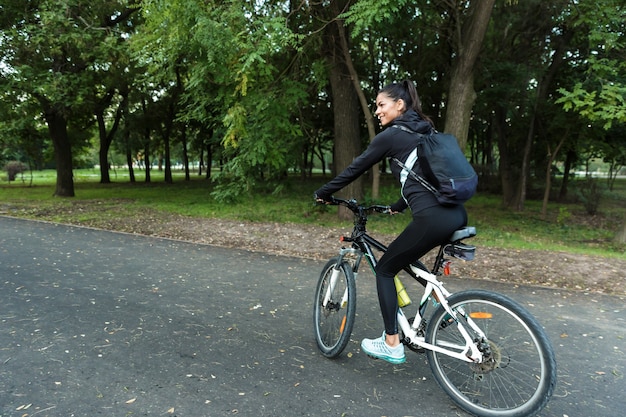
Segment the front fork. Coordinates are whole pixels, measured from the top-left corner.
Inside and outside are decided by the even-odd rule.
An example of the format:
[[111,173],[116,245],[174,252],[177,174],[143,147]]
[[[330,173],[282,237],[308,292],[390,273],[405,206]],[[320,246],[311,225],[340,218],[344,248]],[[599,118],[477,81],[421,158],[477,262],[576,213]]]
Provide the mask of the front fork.
[[[351,267],[354,275],[356,277],[359,265],[362,258],[362,252],[352,248],[342,248],[340,251],[337,262],[332,270],[328,288],[324,296],[322,304],[325,309],[330,301],[340,275],[341,266],[343,263],[347,254],[353,254],[357,256]],[[343,307],[347,304],[348,298],[348,290],[346,286],[340,305]]]

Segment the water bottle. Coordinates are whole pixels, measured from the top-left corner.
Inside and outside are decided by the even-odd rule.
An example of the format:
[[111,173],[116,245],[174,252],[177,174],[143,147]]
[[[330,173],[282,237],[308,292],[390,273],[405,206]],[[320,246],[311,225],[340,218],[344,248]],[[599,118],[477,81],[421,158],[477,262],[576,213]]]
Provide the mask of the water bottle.
[[407,306],[411,304],[411,300],[403,284],[397,275],[394,277],[394,281],[397,293],[398,300],[398,304],[400,308]]

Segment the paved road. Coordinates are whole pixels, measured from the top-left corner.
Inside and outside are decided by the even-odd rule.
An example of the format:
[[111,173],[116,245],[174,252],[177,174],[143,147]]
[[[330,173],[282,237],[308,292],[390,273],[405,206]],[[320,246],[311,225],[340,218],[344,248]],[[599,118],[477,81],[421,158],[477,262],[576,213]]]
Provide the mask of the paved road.
[[[381,325],[371,274],[360,276],[358,318],[350,345],[339,360],[327,360],[318,353],[312,335],[311,305],[314,287],[321,264],[311,261],[117,233],[0,217],[0,416],[233,416],[464,416],[435,384],[423,355],[411,354],[404,365],[394,366],[367,358],[359,349],[359,339],[379,333]],[[488,287],[510,295],[527,306],[545,324],[558,356],[559,382],[553,398],[541,417],[613,417],[624,414],[625,329],[624,298],[531,288],[510,288],[504,285],[474,281],[449,280],[451,289]]]

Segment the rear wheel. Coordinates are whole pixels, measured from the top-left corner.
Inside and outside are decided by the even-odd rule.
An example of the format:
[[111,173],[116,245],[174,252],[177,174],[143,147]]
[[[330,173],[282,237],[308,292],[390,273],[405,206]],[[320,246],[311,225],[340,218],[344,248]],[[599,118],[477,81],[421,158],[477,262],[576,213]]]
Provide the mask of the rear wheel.
[[349,341],[354,323],[356,310],[356,287],[354,275],[350,265],[346,262],[338,264],[339,258],[335,257],[328,261],[321,274],[316,289],[314,307],[314,328],[315,336],[318,347],[324,356],[331,358],[339,356],[345,348]]
[[[546,405],[553,392],[556,382],[556,362],[554,352],[545,332],[532,315],[523,307],[508,297],[487,291],[475,290],[456,293],[447,300],[450,308],[462,316],[461,321],[473,337],[473,333],[464,318],[472,320],[486,336],[486,340],[480,340],[476,335],[475,342],[486,358],[482,363],[468,363],[434,351],[427,352],[430,367],[439,385],[460,407],[475,415],[487,417],[518,417],[535,415]],[[440,305],[429,322],[426,334],[426,342],[453,350],[452,346],[464,346],[465,342],[458,329],[457,324]]]

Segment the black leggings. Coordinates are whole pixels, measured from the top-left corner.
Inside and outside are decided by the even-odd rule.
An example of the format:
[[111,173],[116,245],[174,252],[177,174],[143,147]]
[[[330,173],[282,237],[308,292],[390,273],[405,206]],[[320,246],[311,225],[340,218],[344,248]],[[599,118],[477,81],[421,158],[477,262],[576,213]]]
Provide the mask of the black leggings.
[[392,335],[398,333],[397,316],[398,305],[396,290],[393,277],[412,262],[420,258],[435,247],[447,241],[453,232],[467,224],[467,215],[463,205],[451,207],[436,206],[424,210],[413,216],[413,220],[397,238],[389,245],[388,249],[379,260],[375,270],[378,296],[386,334]]

